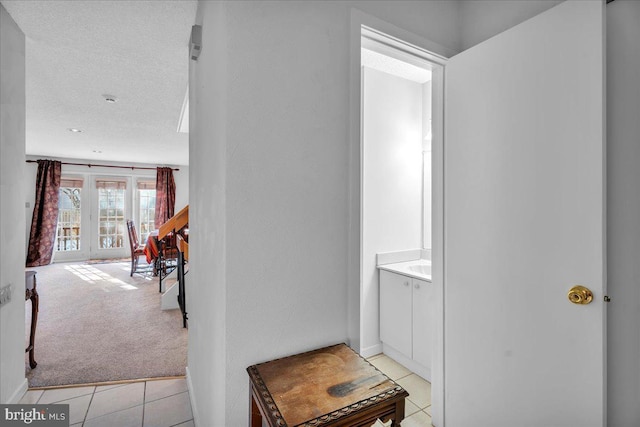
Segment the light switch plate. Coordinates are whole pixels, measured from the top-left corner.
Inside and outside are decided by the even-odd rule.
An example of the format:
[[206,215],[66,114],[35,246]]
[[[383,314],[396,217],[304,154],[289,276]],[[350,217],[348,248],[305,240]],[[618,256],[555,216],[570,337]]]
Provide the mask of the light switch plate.
[[12,285],[10,284],[0,289],[0,306],[1,306],[11,301]]

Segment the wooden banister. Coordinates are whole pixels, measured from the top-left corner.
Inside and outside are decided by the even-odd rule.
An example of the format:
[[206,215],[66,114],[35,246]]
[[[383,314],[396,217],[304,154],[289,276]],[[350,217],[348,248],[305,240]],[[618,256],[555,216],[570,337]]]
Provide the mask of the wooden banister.
[[181,235],[177,235],[177,246],[178,250],[184,254],[184,257],[187,262],[189,258],[189,245],[184,239]]
[[158,235],[158,239],[162,239],[168,234],[174,231],[178,231],[188,225],[189,219],[189,205],[187,205],[171,218],[166,222],[160,226]]

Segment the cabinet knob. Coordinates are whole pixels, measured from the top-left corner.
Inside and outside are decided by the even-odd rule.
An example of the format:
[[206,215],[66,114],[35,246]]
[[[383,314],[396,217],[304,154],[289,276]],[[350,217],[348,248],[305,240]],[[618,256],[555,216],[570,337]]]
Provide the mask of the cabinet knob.
[[420,287],[420,284],[417,283],[413,286],[417,289],[421,288]]
[[404,284],[405,286],[409,286],[409,282],[407,281],[405,281]]

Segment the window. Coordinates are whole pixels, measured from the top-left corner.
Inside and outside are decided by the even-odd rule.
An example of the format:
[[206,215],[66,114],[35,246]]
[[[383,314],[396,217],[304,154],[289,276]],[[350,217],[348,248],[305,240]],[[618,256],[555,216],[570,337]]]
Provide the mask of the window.
[[98,243],[99,249],[106,249],[123,248],[125,241],[125,201],[126,181],[111,181],[101,180],[96,182],[98,190],[99,218],[98,216]]
[[56,251],[79,251],[81,247],[80,239],[81,235],[81,195],[83,182],[82,179],[62,178],[59,193],[59,199],[58,208],[59,208],[57,229],[56,242]]
[[156,198],[155,181],[143,181],[139,180],[137,184],[138,190],[139,212],[139,224],[138,226],[140,242],[145,242],[147,239],[150,232],[155,229],[154,219],[155,221],[155,206]]

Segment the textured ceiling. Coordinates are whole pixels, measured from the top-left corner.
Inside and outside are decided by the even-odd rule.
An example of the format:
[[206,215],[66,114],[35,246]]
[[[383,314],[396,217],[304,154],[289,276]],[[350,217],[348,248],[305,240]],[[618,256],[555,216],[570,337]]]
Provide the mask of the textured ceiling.
[[[177,132],[180,115],[188,84],[188,45],[191,27],[194,22],[197,5],[195,0],[173,1],[66,1],[2,0],[1,2],[26,35],[26,75],[27,119],[26,154],[103,161],[118,161],[178,165],[188,165],[188,134]],[[119,100],[112,104],[105,101],[103,94],[114,95]],[[81,133],[68,132],[69,128],[81,129]]]
[[412,81],[419,83],[424,83],[431,80],[432,75],[431,71],[408,63],[400,60],[362,47],[361,52],[361,65],[388,73]]

